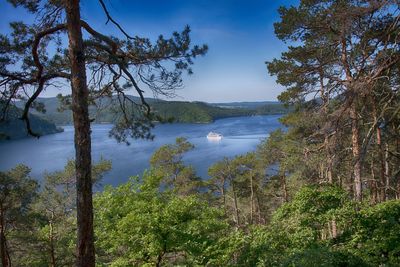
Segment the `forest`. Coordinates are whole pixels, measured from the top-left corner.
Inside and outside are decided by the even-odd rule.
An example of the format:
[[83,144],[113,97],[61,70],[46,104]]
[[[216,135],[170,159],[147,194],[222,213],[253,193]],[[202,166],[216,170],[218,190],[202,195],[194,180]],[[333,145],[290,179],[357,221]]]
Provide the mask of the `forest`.
[[[195,123],[209,123],[221,118],[243,116],[275,114],[285,114],[289,109],[279,102],[269,103],[263,103],[258,106],[240,107],[221,107],[210,103],[195,101],[168,101],[157,99],[145,99],[150,106],[153,112],[157,117],[154,119],[160,122]],[[89,107],[89,112],[95,123],[115,123],[122,116],[123,112],[119,107],[118,98],[114,97],[110,98],[106,97],[102,97],[95,100],[95,104]],[[37,101],[44,105],[46,112],[44,113],[32,110],[33,114],[37,115],[57,125],[65,125],[73,123],[72,112],[69,108],[60,109],[59,98],[55,97],[51,98],[42,98]],[[140,103],[140,99],[136,97],[127,95],[136,103]],[[16,105],[21,108],[24,106],[24,102],[17,102]]]
[[[24,123],[19,119],[23,113],[22,110],[16,107],[11,107],[7,115],[4,119],[4,121],[0,123],[0,141],[12,139],[17,139],[29,137]],[[51,134],[58,133],[63,131],[63,129],[44,119],[40,117],[35,115],[31,115],[32,129],[41,135]],[[2,108],[2,104],[0,102],[0,109]]]
[[[45,21],[38,36],[32,28],[33,39],[59,30],[67,32],[71,41],[65,57],[39,57],[34,50],[44,48],[17,33],[30,31],[27,25],[14,25],[14,40],[1,36],[0,84],[4,91],[2,101],[15,98],[18,86],[38,86],[36,97],[28,99],[25,111],[29,111],[41,89],[54,77],[71,79],[72,95],[62,100],[71,105],[76,133],[76,159],[67,163],[64,170],[46,174],[41,186],[31,175],[29,166],[19,165],[10,170],[0,172],[0,253],[2,266],[134,266],[400,266],[400,5],[396,0],[301,0],[298,5],[282,7],[278,10],[280,19],[274,26],[276,36],[289,46],[279,58],[266,62],[267,69],[285,89],[278,100],[293,108],[280,119],[284,129],[272,132],[254,151],[217,162],[208,169],[209,179],[197,175],[193,167],[184,163],[183,156],[195,148],[185,137],[177,137],[175,143],[163,145],[151,156],[149,170],[116,187],[106,186],[104,190],[91,192],[111,167],[111,161],[103,160],[92,164],[90,156],[90,126],[88,105],[96,96],[117,94],[124,105],[124,87],[133,87],[142,94],[129,70],[134,69],[139,76],[149,74],[137,65],[150,66],[162,73],[154,79],[153,74],[142,78],[157,90],[178,81],[182,70],[189,71],[193,58],[207,53],[207,46],[196,46],[191,49],[187,36],[190,32],[176,33],[169,41],[161,37],[153,47],[147,39],[131,39],[104,7],[109,20],[127,35],[127,41],[110,38],[94,31],[85,21],[79,22],[79,1],[57,5],[57,1],[49,1],[43,10],[65,11],[68,23],[59,25],[57,21]],[[112,136],[122,141],[129,137],[149,138],[153,116],[145,100],[137,110],[125,109],[121,121],[117,121]],[[95,82],[101,89],[89,91],[81,74],[85,72],[85,61],[89,69],[103,68],[110,73],[111,80]],[[26,61],[23,70],[17,73],[8,66],[13,63],[13,54]],[[17,5],[22,5],[34,12],[40,12],[34,1],[10,1]],[[175,59],[175,69],[169,72],[160,65],[160,60]],[[81,27],[93,36],[82,43]],[[27,47],[17,48],[15,42],[19,37]],[[127,85],[119,85],[117,79],[126,79]],[[29,119],[21,115],[29,129]],[[85,48],[86,61],[80,58]]]
[[[231,117],[285,114],[291,109],[279,102],[269,103],[250,103],[248,107],[220,107],[213,104],[202,102],[174,101],[165,101],[153,99],[147,99],[154,115],[153,121],[155,124],[178,123],[211,123],[218,119]],[[63,131],[63,126],[73,124],[73,118],[71,110],[67,107],[61,107],[57,96],[50,98],[43,98],[37,99],[36,103],[44,106],[43,111],[31,110],[30,117],[32,131],[36,133],[41,137],[50,134],[58,133]],[[5,118],[0,124],[0,141],[5,140],[13,140],[31,137],[27,131],[24,122],[20,120],[26,101],[17,101],[14,106],[10,107]],[[123,115],[123,110],[120,109],[117,98],[108,99],[104,98],[97,99],[93,105],[89,106],[89,114],[95,124],[112,124],[118,121]],[[127,96],[137,103],[140,103],[140,99],[131,96]]]

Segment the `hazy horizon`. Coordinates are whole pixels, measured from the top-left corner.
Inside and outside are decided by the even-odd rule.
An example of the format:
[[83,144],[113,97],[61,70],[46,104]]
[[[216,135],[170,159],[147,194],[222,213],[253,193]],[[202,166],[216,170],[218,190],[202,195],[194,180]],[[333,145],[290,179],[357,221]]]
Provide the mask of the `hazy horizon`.
[[[163,98],[159,98],[147,97],[146,95],[146,99],[153,99],[167,101],[178,101],[197,102],[203,102],[211,104],[218,104],[237,103],[254,103],[273,102],[281,102],[278,100],[264,100],[244,101],[212,101],[192,100],[184,100],[178,97],[172,98],[167,98],[161,99]],[[39,100],[44,98],[45,99],[54,98],[57,96],[41,96],[37,98]],[[137,97],[136,95],[128,94],[130,96]]]

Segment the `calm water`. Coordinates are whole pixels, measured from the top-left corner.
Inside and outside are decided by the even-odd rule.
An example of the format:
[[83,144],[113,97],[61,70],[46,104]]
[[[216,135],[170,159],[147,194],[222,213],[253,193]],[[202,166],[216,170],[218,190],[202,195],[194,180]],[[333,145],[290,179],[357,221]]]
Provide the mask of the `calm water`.
[[[261,140],[265,138],[272,131],[282,126],[278,121],[279,115],[270,115],[266,116],[242,117],[222,119],[210,124],[166,124],[156,126],[153,132],[156,137],[153,141],[136,140],[129,146],[119,143],[107,136],[112,125],[92,125],[92,154],[95,162],[101,157],[111,160],[113,169],[104,176],[103,184],[115,185],[125,182],[129,176],[141,174],[149,165],[149,159],[153,152],[163,144],[174,143],[176,137],[185,137],[195,145],[195,149],[185,155],[184,159],[187,164],[192,164],[200,176],[206,178],[208,167],[224,157],[231,157],[254,150]],[[35,139],[31,138],[0,143],[0,170],[5,171],[19,163],[25,164],[32,168],[32,176],[40,180],[43,173],[62,169],[67,160],[74,158],[73,128],[65,125],[64,132]],[[219,142],[209,142],[205,136],[211,131],[217,131],[225,137]]]

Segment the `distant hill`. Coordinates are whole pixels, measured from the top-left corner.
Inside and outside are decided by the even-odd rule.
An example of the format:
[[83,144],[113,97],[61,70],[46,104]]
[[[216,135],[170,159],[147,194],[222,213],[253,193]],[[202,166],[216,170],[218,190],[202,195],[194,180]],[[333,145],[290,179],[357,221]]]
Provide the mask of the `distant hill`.
[[[29,136],[24,122],[19,119],[22,114],[22,110],[12,105],[5,121],[0,122],[0,140],[19,139],[24,138]],[[63,129],[58,127],[53,123],[46,120],[36,115],[31,114],[29,115],[32,131],[40,135],[45,135],[57,133],[63,131]],[[1,109],[1,103],[0,106]]]
[[280,102],[276,101],[260,101],[256,102],[237,102],[217,103],[210,103],[210,105],[219,107],[228,108],[239,108],[252,109],[256,109],[265,106],[274,106],[274,105],[278,106],[282,106],[282,104]]
[[[281,103],[275,102],[250,102],[218,103],[209,104],[204,102],[168,101],[149,98],[147,101],[151,107],[154,113],[164,119],[168,119],[173,118],[173,122],[186,123],[208,123],[221,118],[240,116],[262,115],[273,114],[285,114],[288,110]],[[72,112],[68,110],[61,112],[58,111],[59,101],[56,97],[51,98],[40,98],[38,101],[44,104],[46,112],[44,113],[33,112],[37,115],[58,125],[72,124]],[[117,116],[112,110],[117,109],[117,104],[113,103],[109,98],[105,97],[97,100],[96,105],[100,107],[92,106],[89,108],[90,116],[94,119],[96,123],[111,123],[115,121]],[[131,96],[132,101],[139,102],[139,98]],[[20,102],[16,105],[23,106],[24,103]]]

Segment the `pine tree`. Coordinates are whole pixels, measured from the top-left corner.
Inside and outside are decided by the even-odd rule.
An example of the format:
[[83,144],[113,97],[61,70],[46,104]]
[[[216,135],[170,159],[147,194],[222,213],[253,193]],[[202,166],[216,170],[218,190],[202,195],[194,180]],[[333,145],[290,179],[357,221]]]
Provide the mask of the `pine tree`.
[[[80,17],[80,1],[49,1],[9,0],[15,6],[22,6],[35,15],[37,19],[34,23],[29,25],[22,22],[11,23],[12,36],[0,35],[0,85],[3,89],[0,101],[4,103],[2,113],[4,119],[13,101],[24,98],[26,92],[31,92],[26,102],[21,119],[25,122],[29,135],[38,136],[30,127],[29,110],[35,108],[43,111],[45,107],[36,101],[43,91],[50,88],[53,82],[69,82],[71,86],[71,95],[63,99],[63,103],[72,108],[75,133],[75,160],[77,184],[77,216],[78,220],[77,259],[77,266],[95,266],[95,259],[93,229],[91,155],[90,120],[87,106],[99,97],[116,95],[123,112],[110,134],[114,136],[120,141],[126,141],[129,136],[137,138],[152,138],[150,131],[153,125],[154,116],[145,100],[141,86],[145,86],[157,94],[170,95],[182,82],[181,75],[184,70],[192,73],[190,66],[194,57],[205,54],[207,46],[191,46],[188,26],[180,33],[175,32],[169,40],[162,36],[153,44],[149,39],[136,36],[132,37],[113,19],[103,1],[99,1],[108,20],[121,31],[124,39],[107,36],[97,31]],[[125,94],[128,89],[133,89],[140,97],[141,103],[136,103]],[[83,39],[82,30],[88,33],[90,39]],[[172,67],[164,62],[173,61]]]

